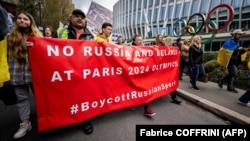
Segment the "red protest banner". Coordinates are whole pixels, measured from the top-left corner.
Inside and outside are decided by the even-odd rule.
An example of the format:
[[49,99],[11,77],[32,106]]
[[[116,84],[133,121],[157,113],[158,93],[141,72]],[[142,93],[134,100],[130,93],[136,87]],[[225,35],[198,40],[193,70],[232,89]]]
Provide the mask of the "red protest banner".
[[133,106],[142,105],[176,90],[178,86],[179,66],[179,51],[178,47],[164,47],[142,46],[121,46],[113,44],[105,43],[100,44],[95,41],[69,40],[42,38],[29,38],[29,41],[33,42],[34,46],[29,49],[30,61],[32,72],[35,99],[38,122],[38,131],[40,132],[57,128],[82,122],[86,120],[105,113]]

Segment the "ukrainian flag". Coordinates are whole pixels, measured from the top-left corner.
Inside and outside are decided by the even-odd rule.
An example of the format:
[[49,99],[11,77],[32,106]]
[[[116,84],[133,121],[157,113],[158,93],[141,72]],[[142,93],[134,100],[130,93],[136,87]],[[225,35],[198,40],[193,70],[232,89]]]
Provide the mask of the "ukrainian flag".
[[246,60],[248,54],[248,52],[246,52],[242,54],[241,57],[241,61],[246,61]]
[[0,87],[2,87],[4,82],[8,81],[10,80],[10,76],[8,68],[7,57],[7,49],[6,38],[0,41]]
[[236,40],[233,40],[231,37],[229,40],[228,38],[220,49],[218,53],[217,61],[221,66],[226,67],[227,67],[229,62],[234,50],[238,48],[239,46],[240,48],[240,42]]
[[233,53],[233,51],[226,49],[223,47],[221,47],[218,53],[217,61],[221,66],[226,67],[227,67],[230,59]]

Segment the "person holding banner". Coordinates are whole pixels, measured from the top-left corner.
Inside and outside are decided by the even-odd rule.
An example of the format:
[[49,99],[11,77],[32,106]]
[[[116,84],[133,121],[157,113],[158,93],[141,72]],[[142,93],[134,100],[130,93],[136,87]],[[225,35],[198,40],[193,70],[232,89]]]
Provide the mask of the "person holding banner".
[[153,41],[153,45],[160,46],[164,46],[165,44],[163,38],[164,37],[160,34],[158,34],[154,42]]
[[[185,59],[180,53],[180,69],[179,76],[179,80],[183,80],[182,77],[185,64]],[[182,46],[183,44],[183,40],[181,38],[177,38],[176,43],[174,43],[174,46],[177,46],[179,49],[181,53]]]
[[109,23],[106,22],[102,24],[102,32],[100,34],[96,35],[95,40],[101,43],[102,42],[107,42],[112,43],[112,41],[109,37],[111,36],[112,30],[112,25],[113,24]]
[[[70,39],[83,40],[92,40],[93,38],[93,36],[89,30],[87,29],[86,24],[86,18],[85,14],[82,10],[78,9],[74,9],[76,10],[73,10],[69,20],[69,23],[68,28],[63,28],[59,29],[53,37],[56,38]],[[91,120],[86,120],[88,121],[84,121],[81,125],[81,128],[85,134],[91,134],[93,131],[93,127],[91,122],[89,121]]]
[[[231,92],[238,93],[234,86],[234,82],[237,76],[237,68],[238,66],[241,62],[241,55],[247,51],[249,49],[240,46],[240,39],[244,33],[241,29],[236,29],[231,33],[232,37],[232,38],[227,39],[224,43],[222,48],[220,49],[217,60],[219,64],[227,68],[228,72],[229,73],[222,78],[223,79],[218,79],[218,86],[221,88],[223,88],[223,82],[226,81],[227,81],[227,90]],[[224,59],[227,58],[227,60]],[[226,63],[223,63],[224,62]]]
[[[153,111],[147,102],[145,105],[144,103],[144,116],[151,118],[153,116],[157,114],[154,112]],[[132,43],[133,46],[145,46],[143,44],[143,40],[141,36],[139,35],[134,35]],[[135,110],[133,106],[131,109],[131,110]]]
[[7,39],[8,55],[8,62],[10,75],[10,79],[9,84],[13,86],[15,90],[17,98],[17,103],[16,105],[19,113],[19,117],[21,121],[20,126],[20,127],[13,137],[14,139],[18,139],[24,137],[28,131],[30,131],[32,128],[30,120],[30,98],[29,89],[33,90],[32,87],[32,79],[29,56],[27,47],[32,46],[33,46],[33,43],[29,42],[27,42],[27,38],[30,36],[39,37],[43,37],[42,36],[36,25],[32,15],[26,12],[20,12],[17,16],[15,25],[14,27],[10,33]]
[[117,43],[115,44],[119,45],[123,45],[123,40],[122,36],[118,36],[117,41]]
[[[168,47],[172,47],[176,44],[174,44],[174,38],[172,36],[168,36],[166,37],[165,46]],[[177,97],[176,94],[178,92],[175,91],[170,94],[171,96],[172,101],[171,102],[179,105],[180,103],[181,105],[181,101],[176,98]]]
[[43,36],[47,38],[52,38],[53,34],[54,34],[53,29],[51,26],[46,26],[43,31]]

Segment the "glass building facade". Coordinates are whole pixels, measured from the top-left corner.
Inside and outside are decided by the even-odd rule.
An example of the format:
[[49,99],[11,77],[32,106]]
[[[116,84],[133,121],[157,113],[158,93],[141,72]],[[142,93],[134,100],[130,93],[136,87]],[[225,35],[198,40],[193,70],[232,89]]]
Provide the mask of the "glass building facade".
[[[125,40],[129,40],[136,34],[142,35],[145,39],[154,38],[159,34],[175,36],[179,36],[182,28],[182,23],[176,22],[180,19],[183,23],[187,23],[194,14],[199,13],[207,17],[209,13],[214,8],[219,5],[224,4],[230,5],[233,9],[233,18],[231,23],[222,30],[221,30],[216,34],[223,33],[227,33],[235,29],[241,28],[243,30],[248,32],[250,29],[250,0],[120,0],[113,6],[113,32],[122,34]],[[210,18],[215,24],[215,26],[220,27],[226,23],[230,16],[230,12],[229,8],[225,7],[218,7],[216,11],[212,15]],[[199,34],[205,35],[211,33],[208,28],[204,28]],[[199,22],[195,23],[189,22],[190,26],[197,27]],[[196,21],[200,20],[198,16],[193,19],[198,18]],[[183,36],[187,35],[187,33],[184,33]]]

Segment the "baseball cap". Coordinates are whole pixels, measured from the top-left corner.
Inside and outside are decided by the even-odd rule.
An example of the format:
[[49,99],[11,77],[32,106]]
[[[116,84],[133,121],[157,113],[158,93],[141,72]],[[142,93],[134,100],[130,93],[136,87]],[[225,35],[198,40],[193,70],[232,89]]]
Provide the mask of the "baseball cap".
[[241,29],[237,29],[235,30],[231,33],[232,35],[235,34],[245,34],[245,31],[244,33]]
[[75,9],[74,11],[73,9],[72,15],[76,15],[79,14],[83,16],[85,18],[86,17],[84,12],[83,11],[79,9]]

